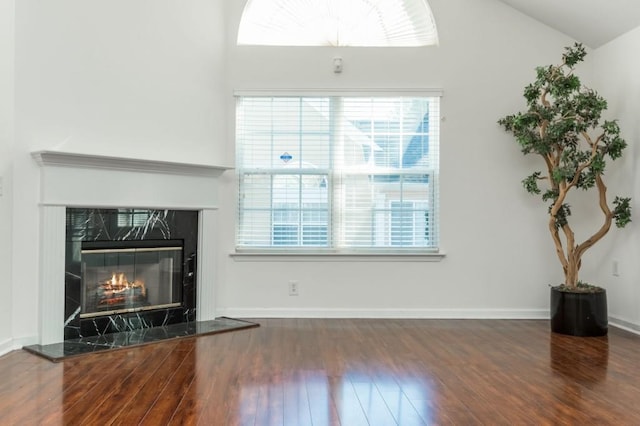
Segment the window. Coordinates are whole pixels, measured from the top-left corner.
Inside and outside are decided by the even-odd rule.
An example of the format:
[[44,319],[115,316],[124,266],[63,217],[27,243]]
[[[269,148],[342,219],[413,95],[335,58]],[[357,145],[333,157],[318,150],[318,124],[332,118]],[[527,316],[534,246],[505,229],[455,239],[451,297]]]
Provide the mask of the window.
[[323,0],[310,2],[306,0],[249,0],[246,5],[240,23],[237,41],[237,45],[300,46],[374,46],[385,47],[438,45],[438,39],[435,22],[429,6],[425,0],[389,0],[381,1],[359,0]]
[[428,245],[428,241],[429,235],[427,203],[423,202],[403,201],[390,201],[390,215],[384,215],[389,217],[390,225],[389,235],[390,241],[390,245],[396,247],[406,247],[423,246]]
[[439,94],[431,93],[427,96],[268,96],[239,95],[237,101],[237,168],[239,183],[239,195],[236,249],[308,249],[314,251],[438,251],[437,212],[438,208]]
[[129,209],[118,209],[117,222],[118,227],[137,227],[144,226],[150,218],[151,214],[151,210]]

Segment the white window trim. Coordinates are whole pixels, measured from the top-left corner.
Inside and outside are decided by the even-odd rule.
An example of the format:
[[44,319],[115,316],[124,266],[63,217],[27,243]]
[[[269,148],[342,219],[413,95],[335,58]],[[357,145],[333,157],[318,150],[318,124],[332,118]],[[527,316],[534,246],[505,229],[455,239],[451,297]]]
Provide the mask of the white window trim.
[[[377,249],[368,248],[363,250],[342,250],[338,251],[333,248],[320,249],[316,247],[297,247],[293,249],[287,248],[280,249],[271,247],[269,248],[236,248],[228,255],[236,261],[298,261],[302,262],[315,261],[350,261],[377,262],[381,261],[398,262],[441,262],[446,256],[446,252],[441,248],[430,251],[423,249],[405,248],[401,249],[388,247]],[[294,97],[315,96],[337,96],[341,97],[358,96],[388,96],[443,97],[445,90],[436,88],[379,88],[371,89],[365,88],[349,89],[323,88],[285,89],[258,89],[246,88],[233,90],[234,98],[240,97],[263,96],[290,96]],[[434,213],[434,222],[440,224],[439,208]],[[435,185],[435,196],[439,198],[439,186]],[[439,181],[439,173],[434,178],[434,182]],[[444,116],[441,112],[439,120],[443,121]],[[442,113],[442,103],[440,103],[440,110]]]
[[387,88],[380,88],[370,89],[366,88],[348,89],[343,90],[335,88],[305,88],[297,89],[293,88],[281,89],[248,89],[237,89],[233,91],[234,97],[269,96],[289,96],[293,97],[316,96],[332,97],[369,96],[369,97],[384,96],[391,97],[395,96],[399,97],[403,96],[428,97],[442,97],[444,93],[443,89],[433,88],[405,88],[401,89]]
[[250,250],[237,250],[228,254],[236,261],[282,261],[293,262],[297,261],[302,262],[332,261],[365,262],[369,261],[374,262],[384,261],[395,262],[440,262],[446,257],[446,253],[441,250],[436,252],[420,253],[413,251],[404,252],[387,250],[383,253],[377,253],[372,251],[362,252],[347,252],[343,251],[339,252],[297,249],[296,251],[288,250],[277,250],[254,249]]

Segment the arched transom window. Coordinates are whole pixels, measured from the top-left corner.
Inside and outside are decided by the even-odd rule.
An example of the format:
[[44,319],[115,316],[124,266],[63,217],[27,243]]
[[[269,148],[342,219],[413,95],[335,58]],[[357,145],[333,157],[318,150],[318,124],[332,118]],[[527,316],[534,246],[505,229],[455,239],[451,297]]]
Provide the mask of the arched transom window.
[[421,46],[436,45],[438,40],[435,22],[429,6],[425,0],[248,0],[241,19],[237,41],[238,45],[307,46],[351,46],[384,47]]

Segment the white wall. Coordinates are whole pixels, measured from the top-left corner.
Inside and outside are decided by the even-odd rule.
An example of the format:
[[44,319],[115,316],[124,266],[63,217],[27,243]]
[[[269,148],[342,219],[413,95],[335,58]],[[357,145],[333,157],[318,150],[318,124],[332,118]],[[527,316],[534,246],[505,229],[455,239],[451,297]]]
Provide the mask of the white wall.
[[200,162],[212,162],[224,156],[225,145],[218,142],[224,137],[224,106],[216,95],[221,84],[223,36],[222,6],[219,0],[191,0],[184,2],[165,0],[118,0],[106,2],[74,0],[47,2],[24,0],[18,4],[18,63],[20,142],[34,149],[56,149],[88,153]]
[[[29,152],[43,149],[204,164],[221,164],[226,157],[226,105],[219,95],[223,83],[224,59],[224,31],[223,0],[190,0],[186,2],[167,0],[120,0],[108,1],[61,0],[54,2],[22,0],[16,3],[15,33],[16,67],[15,147],[13,155],[14,180],[16,197],[13,203],[13,229],[16,235],[11,248],[13,272],[12,331],[14,342],[36,342],[38,319],[33,317],[37,305],[38,269],[36,265],[39,243],[39,186],[40,172]],[[8,57],[4,49],[0,49],[0,61],[4,64]],[[0,108],[6,108],[3,98]]]
[[[520,180],[536,166],[535,161],[522,157],[513,139],[496,125],[496,119],[523,108],[522,88],[534,78],[534,66],[557,62],[563,48],[573,41],[494,0],[430,0],[440,33],[440,46],[421,49],[335,48],[270,48],[236,47],[234,43],[243,0],[116,0],[105,2],[78,0],[22,0],[16,4],[15,34],[16,68],[15,142],[10,163],[0,158],[0,171],[13,168],[14,201],[9,208],[5,197],[0,198],[0,215],[13,214],[14,239],[10,247],[0,242],[0,253],[12,252],[11,338],[25,342],[37,335],[37,319],[33,317],[39,270],[32,265],[38,246],[39,171],[29,152],[41,149],[213,164],[233,163],[233,90],[257,88],[442,88],[445,94],[442,105],[441,188],[442,246],[448,256],[441,262],[342,262],[238,261],[228,256],[234,249],[235,178],[232,172],[224,175],[221,191],[218,314],[239,315],[482,316],[545,316],[548,309],[548,284],[557,284],[562,278],[546,228],[545,206],[522,191]],[[12,63],[10,29],[0,24],[0,31],[9,37],[8,45],[0,44],[0,69]],[[332,58],[338,54],[344,58],[344,72],[338,76],[332,72]],[[287,282],[292,279],[300,281],[300,296],[288,297]],[[10,77],[0,73],[0,94],[12,88]],[[1,97],[0,112],[12,114],[12,103]],[[0,297],[0,315],[6,315],[8,303]],[[0,319],[0,344],[8,328]],[[0,125],[0,132],[13,129],[10,121]],[[12,6],[11,0],[0,0],[2,7]],[[0,12],[2,22],[12,20]]]
[[14,0],[0,0],[0,192],[0,294],[3,294],[0,298],[0,354],[11,348],[12,342],[11,300],[12,296],[11,251],[12,232],[11,211],[11,196],[12,164],[11,160],[14,137]]
[[[609,304],[609,313],[613,321],[640,331],[640,264],[638,260],[640,253],[640,244],[638,237],[640,222],[638,215],[640,207],[640,124],[638,117],[640,106],[640,59],[635,54],[640,46],[640,27],[599,48],[592,54],[591,61],[594,68],[594,80],[593,87],[608,100],[608,118],[618,118],[622,134],[628,144],[624,157],[609,166],[606,178],[609,190],[608,195],[611,200],[615,195],[632,196],[632,222],[623,230],[613,229],[592,254],[593,266],[590,271],[606,287]],[[612,263],[615,259],[619,263],[619,276],[612,276]]]
[[[546,316],[548,311],[548,285],[560,283],[562,276],[546,226],[546,207],[523,192],[520,182],[529,172],[531,161],[522,157],[515,143],[496,123],[499,118],[524,107],[521,90],[534,78],[534,66],[558,62],[565,46],[574,41],[492,0],[430,0],[440,34],[440,46],[420,49],[236,47],[233,43],[244,2],[228,2],[228,78],[227,95],[230,99],[234,89],[309,88],[443,88],[442,114],[445,118],[441,131],[441,244],[448,256],[441,262],[353,262],[343,261],[297,262],[286,259],[267,261],[235,260],[227,256],[234,248],[233,226],[223,227],[219,298],[220,313],[241,316],[279,315],[292,316],[500,316],[517,317]],[[236,185],[229,181],[221,214],[223,223],[234,223]],[[332,72],[332,57],[343,56],[344,70],[339,76]],[[287,284],[289,280],[299,280],[300,296],[288,297]]]

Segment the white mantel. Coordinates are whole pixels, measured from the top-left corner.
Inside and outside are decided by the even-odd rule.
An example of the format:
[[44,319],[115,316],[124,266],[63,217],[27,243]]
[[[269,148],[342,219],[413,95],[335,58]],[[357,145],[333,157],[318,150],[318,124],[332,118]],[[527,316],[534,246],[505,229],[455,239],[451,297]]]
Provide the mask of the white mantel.
[[65,214],[66,207],[107,208],[142,208],[188,210],[197,210],[199,214],[198,269],[197,306],[197,321],[215,319],[215,270],[218,199],[217,195],[218,179],[222,173],[231,168],[222,166],[127,158],[55,151],[38,151],[31,154],[41,167],[40,196],[40,267],[39,304],[40,344],[61,343],[64,335]]
[[32,157],[41,165],[41,203],[45,205],[56,205],[90,207],[134,206],[138,207],[184,209],[217,208],[217,178],[225,171],[232,168],[223,166],[150,160],[54,151],[38,151],[32,153]]
[[94,169],[107,169],[140,172],[150,172],[176,174],[210,176],[216,177],[230,168],[222,166],[190,163],[152,160],[77,153],[44,150],[32,152],[32,156],[40,166],[48,166],[76,167]]

